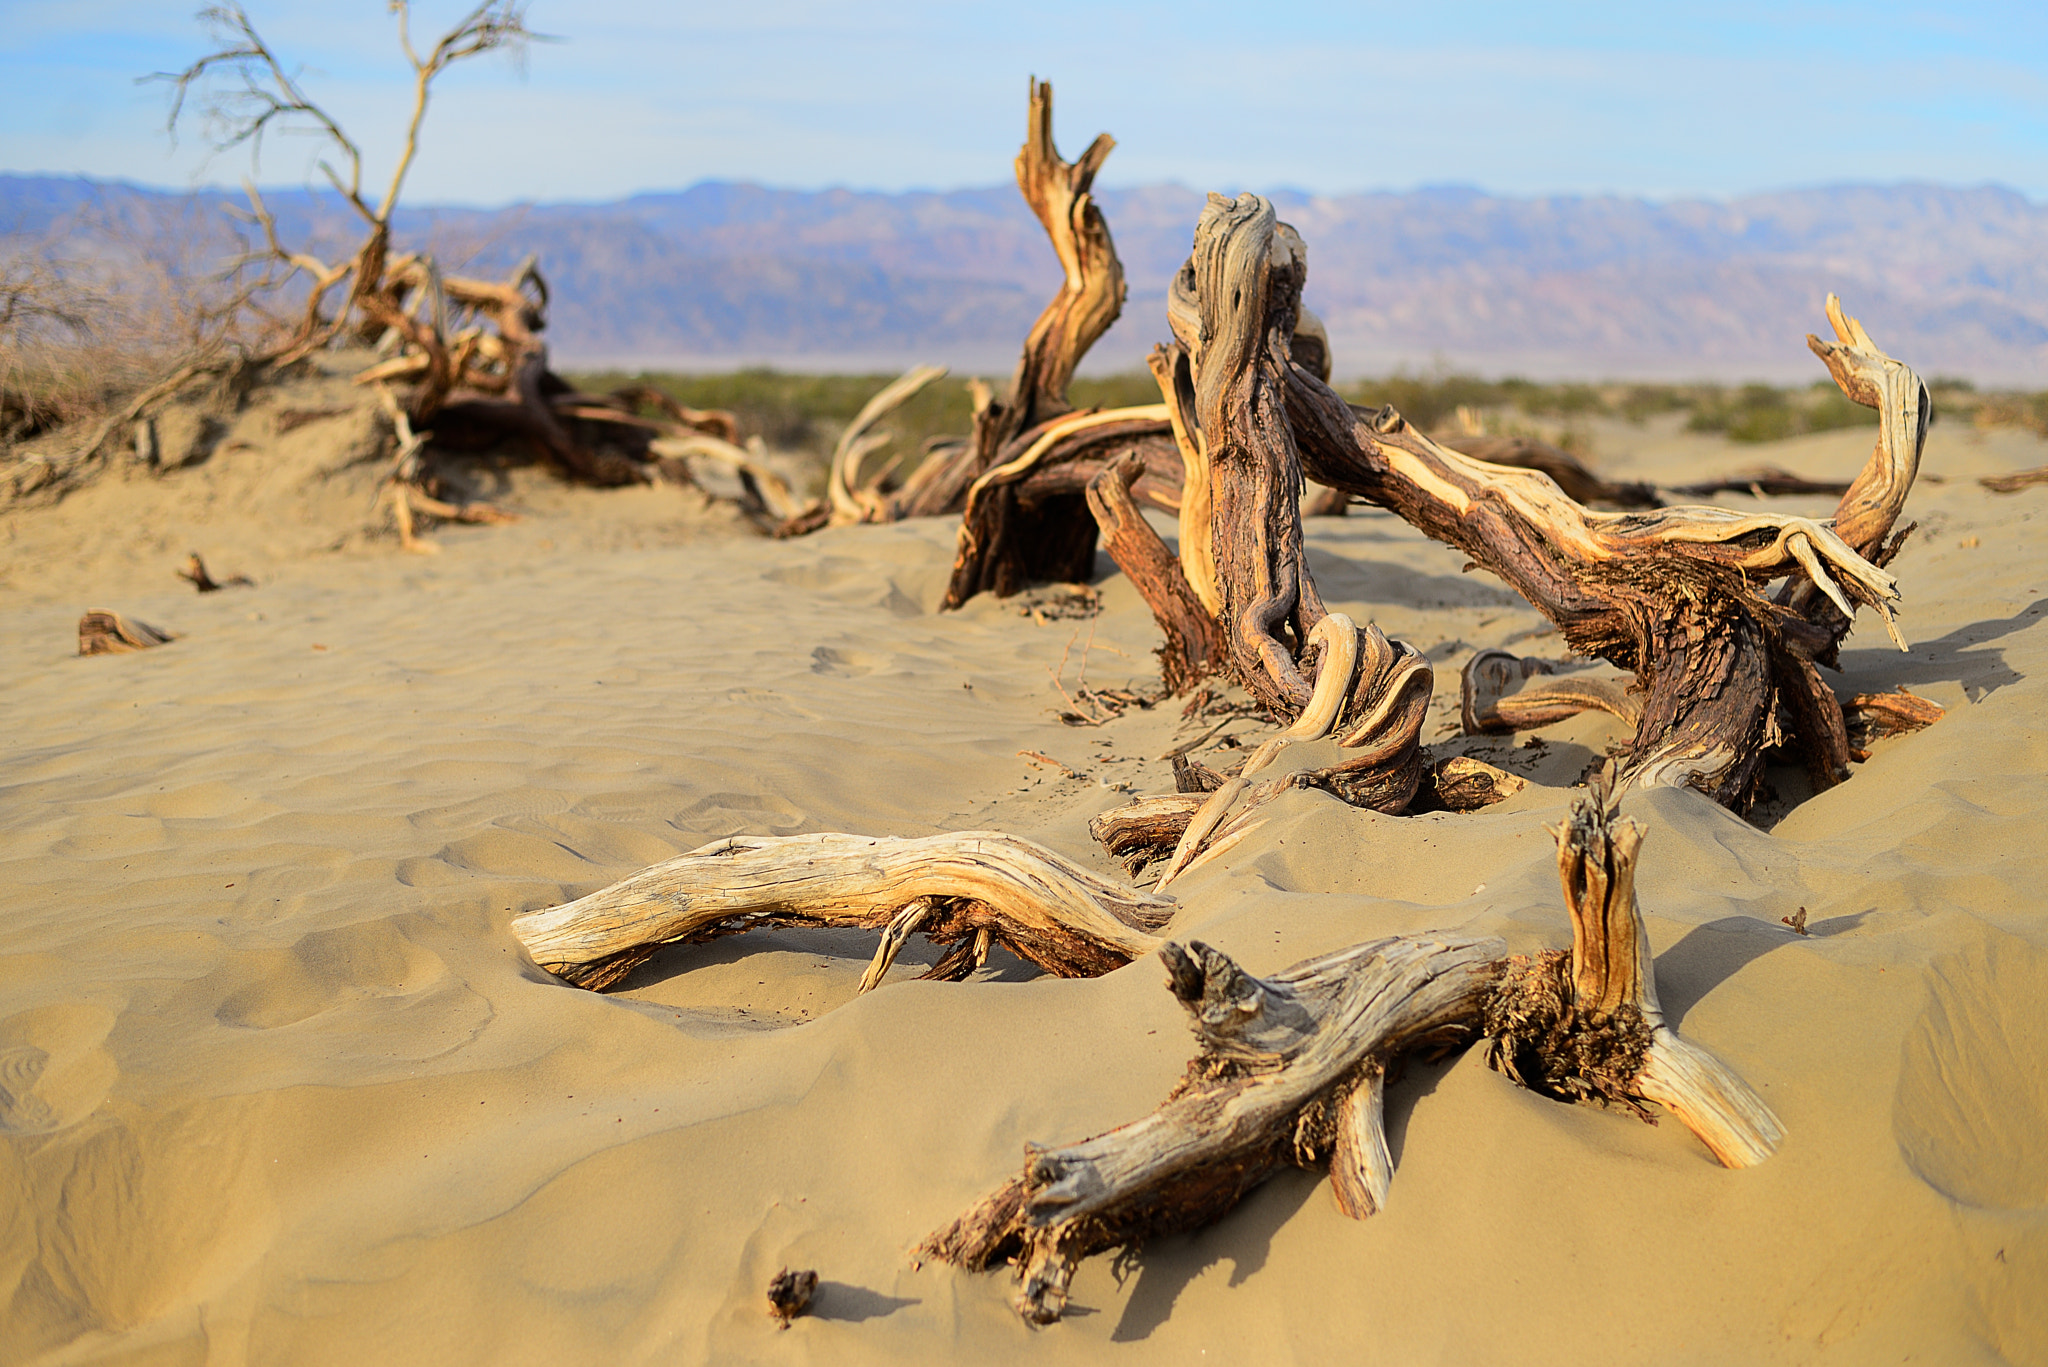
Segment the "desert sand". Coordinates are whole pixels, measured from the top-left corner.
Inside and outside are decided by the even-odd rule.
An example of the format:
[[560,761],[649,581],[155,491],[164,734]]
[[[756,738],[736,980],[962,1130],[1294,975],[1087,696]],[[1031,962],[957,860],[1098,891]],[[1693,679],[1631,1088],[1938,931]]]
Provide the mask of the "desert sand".
[[[0,1363],[1704,1362],[2048,1362],[2048,490],[1991,495],[1974,478],[2048,462],[2036,438],[1937,424],[1906,516],[1921,527],[1899,561],[1906,655],[1865,615],[1843,655],[1842,693],[1908,687],[1949,709],[1932,729],[1882,742],[1849,782],[1813,798],[1790,769],[1748,822],[1685,790],[1629,794],[1623,809],[1649,827],[1638,880],[1667,1015],[1759,1089],[1789,1133],[1762,1166],[1724,1171],[1684,1128],[1523,1092],[1470,1051],[1407,1068],[1387,1093],[1395,1173],[1389,1209],[1362,1223],[1340,1216],[1319,1173],[1283,1174],[1210,1229],[1084,1266],[1065,1322],[1035,1331],[1012,1313],[1008,1278],[912,1264],[911,1248],[1021,1166],[1024,1144],[1072,1141],[1139,1117],[1166,1095],[1192,1046],[1155,958],[1091,981],[1057,981],[1006,958],[961,985],[914,980],[936,954],[916,940],[878,991],[855,997],[872,934],[770,931],[665,951],[610,996],[568,988],[528,961],[507,923],[730,833],[1012,831],[1112,875],[1085,822],[1133,793],[1172,791],[1165,751],[1208,728],[1168,702],[1089,729],[1062,725],[1057,683],[1149,686],[1158,632],[1133,589],[1099,556],[1100,617],[1068,621],[985,598],[939,615],[954,526],[926,520],[767,542],[689,490],[575,491],[523,472],[499,492],[518,525],[441,529],[433,557],[369,533],[378,472],[345,414],[276,432],[276,406],[262,398],[197,468],[114,474],[57,506],[0,514],[0,870]],[[1313,567],[1330,605],[1423,648],[1438,670],[1429,740],[1530,776],[1524,792],[1481,813],[1385,817],[1299,790],[1256,837],[1180,880],[1172,936],[1204,938],[1259,973],[1372,936],[1430,930],[1503,935],[1517,952],[1569,942],[1549,834],[1618,724],[1588,713],[1529,737],[1456,738],[1456,670],[1479,647],[1544,653],[1548,627],[1522,600],[1388,515],[1312,520]],[[1830,433],[1763,450],[1617,422],[1594,433],[1604,473],[1676,483],[1758,460],[1846,479],[1868,452],[1868,432]],[[147,653],[76,658],[75,624],[106,607],[182,633]],[[762,1293],[782,1266],[821,1274],[812,1312],[778,1331]],[[257,586],[198,596],[171,573],[190,548]],[[1241,719],[1209,745],[1263,734]],[[1826,516],[1829,499],[1768,504]]]

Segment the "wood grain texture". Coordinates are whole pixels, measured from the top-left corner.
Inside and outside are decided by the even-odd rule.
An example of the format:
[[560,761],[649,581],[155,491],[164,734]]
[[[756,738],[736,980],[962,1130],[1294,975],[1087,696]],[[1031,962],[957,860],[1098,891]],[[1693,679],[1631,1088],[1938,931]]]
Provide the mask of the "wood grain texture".
[[[970,831],[915,838],[823,834],[781,837],[731,837],[657,865],[573,902],[515,917],[510,929],[540,967],[581,987],[613,986],[663,944],[693,942],[758,927],[794,924],[885,929],[907,906],[929,904],[922,933],[945,945],[973,935],[998,942],[1057,976],[1097,976],[1152,951],[1158,942],[1150,932],[1172,914],[1172,899],[1135,892],[1080,868],[1041,846],[1000,832]],[[942,962],[940,977],[972,968]]]
[[1025,1170],[924,1242],[921,1254],[967,1269],[985,1270],[1009,1259],[1017,1266],[1019,1314],[1040,1325],[1059,1319],[1078,1262],[1093,1253],[1210,1223],[1282,1166],[1334,1163],[1333,1185],[1344,1213],[1360,1219],[1384,1204],[1386,1171],[1379,1080],[1388,1061],[1407,1051],[1465,1038],[1491,986],[1500,941],[1398,936],[1320,956],[1261,980],[1201,941],[1161,946],[1171,989],[1187,1012],[1200,1049],[1170,1097],[1152,1115],[1087,1141],[1050,1149],[1028,1148]]
[[[1593,511],[1568,498],[1546,474],[1490,465],[1446,448],[1412,428],[1395,409],[1353,410],[1304,366],[1286,372],[1286,422],[1307,476],[1394,511],[1429,536],[1460,548],[1542,610],[1576,651],[1606,659],[1639,676],[1641,712],[1617,778],[1623,786],[1690,785],[1739,810],[1754,798],[1766,750],[1780,741],[1780,701],[1799,729],[1791,736],[1821,787],[1838,780],[1847,757],[1837,709],[1814,667],[1831,663],[1857,607],[1873,607],[1891,633],[1899,587],[1885,569],[1904,535],[1892,531],[1915,477],[1930,411],[1925,388],[1910,368],[1883,353],[1831,295],[1828,312],[1838,340],[1808,339],[1847,396],[1879,412],[1878,445],[1830,520],[1737,512],[1693,506],[1623,513]],[[1301,274],[1289,251],[1268,274],[1277,330]],[[1764,595],[1776,579],[1786,583],[1775,599]]]

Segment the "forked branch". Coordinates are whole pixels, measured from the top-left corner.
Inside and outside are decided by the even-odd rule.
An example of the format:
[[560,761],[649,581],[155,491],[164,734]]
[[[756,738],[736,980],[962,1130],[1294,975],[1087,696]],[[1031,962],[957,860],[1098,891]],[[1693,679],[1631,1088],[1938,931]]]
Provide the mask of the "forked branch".
[[1028,1147],[1025,1170],[926,1241],[919,1253],[972,1271],[1009,1261],[1017,1267],[1019,1313],[1038,1325],[1058,1320],[1081,1258],[1213,1222],[1282,1166],[1330,1163],[1339,1208],[1359,1219],[1383,1205],[1391,1169],[1384,1138],[1381,1079],[1388,1063],[1406,1050],[1447,1045],[1468,1036],[1490,988],[1499,941],[1395,937],[1302,962],[1266,980],[1245,973],[1232,959],[1199,942],[1161,946],[1171,989],[1189,1015],[1200,1050],[1166,1102],[1151,1116],[1082,1143],[1051,1149]]
[[1750,1167],[1773,1154],[1785,1133],[1776,1116],[1751,1087],[1721,1061],[1666,1026],[1657,995],[1649,943],[1635,895],[1635,865],[1644,830],[1632,820],[1617,819],[1598,789],[1576,804],[1568,821],[1557,830],[1559,871],[1573,932],[1571,953],[1550,952],[1510,962],[1487,1012],[1490,1063],[1531,1088],[1569,1099],[1660,1103],[1694,1132],[1725,1167]]

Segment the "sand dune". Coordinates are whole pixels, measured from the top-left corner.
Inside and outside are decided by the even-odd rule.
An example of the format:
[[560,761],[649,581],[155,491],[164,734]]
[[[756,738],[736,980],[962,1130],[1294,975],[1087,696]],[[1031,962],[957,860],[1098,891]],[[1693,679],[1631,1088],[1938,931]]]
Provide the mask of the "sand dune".
[[[728,833],[1007,831],[1112,874],[1084,823],[1131,792],[1171,790],[1165,750],[1195,733],[1170,704],[1087,730],[1060,725],[1054,679],[1148,683],[1156,630],[1129,584],[1109,574],[1097,620],[1041,622],[990,599],[938,616],[953,528],[925,521],[766,543],[681,491],[571,492],[520,474],[508,492],[525,522],[442,532],[443,555],[411,558],[360,534],[377,476],[316,422],[277,439],[256,411],[206,465],[159,479],[111,479],[52,509],[7,514],[0,588],[0,859],[10,897],[0,925],[0,1363],[1125,1362],[2048,1362],[2048,693],[2048,489],[1995,497],[1968,477],[2048,461],[2032,438],[1935,428],[1900,573],[1910,654],[1864,625],[1844,652],[1844,692],[1908,686],[1949,709],[1934,729],[1882,743],[1849,783],[1811,800],[1789,769],[1751,824],[1685,791],[1630,796],[1648,831],[1639,881],[1666,1013],[1760,1089],[1790,1133],[1761,1167],[1723,1171],[1681,1126],[1542,1100],[1486,1069],[1477,1051],[1408,1070],[1388,1091],[1395,1177],[1389,1209],[1363,1224],[1339,1216],[1318,1174],[1277,1178],[1214,1228],[1083,1267],[1066,1322],[1034,1332],[1009,1310],[1007,1279],[911,1265],[908,1249],[1018,1167],[1024,1143],[1073,1140],[1140,1116],[1166,1094],[1190,1051],[1182,1017],[1151,959],[1093,981],[1053,981],[1010,959],[957,986],[913,980],[933,955],[917,941],[877,993],[854,997],[872,935],[775,931],[665,951],[610,997],[571,990],[532,967],[506,923]],[[1315,567],[1329,602],[1425,649],[1440,678],[1426,737],[1529,774],[1530,788],[1482,814],[1383,817],[1295,791],[1253,841],[1182,879],[1172,935],[1200,935],[1259,973],[1367,937],[1422,929],[1503,935],[1518,952],[1567,941],[1547,834],[1616,729],[1594,713],[1526,738],[1454,740],[1456,669],[1474,648],[1544,649],[1543,621],[1509,592],[1385,515],[1313,523]],[[1751,459],[1712,442],[1616,426],[1598,448],[1610,474],[1675,482]],[[183,634],[144,654],[75,658],[72,631],[87,607],[110,607]],[[814,1312],[778,1333],[761,1293],[780,1266],[820,1271]],[[1837,432],[1771,453],[1802,472],[1855,469],[1869,437]],[[170,574],[190,546],[258,587],[198,597]],[[1028,748],[1082,772],[1070,779],[1017,757]]]

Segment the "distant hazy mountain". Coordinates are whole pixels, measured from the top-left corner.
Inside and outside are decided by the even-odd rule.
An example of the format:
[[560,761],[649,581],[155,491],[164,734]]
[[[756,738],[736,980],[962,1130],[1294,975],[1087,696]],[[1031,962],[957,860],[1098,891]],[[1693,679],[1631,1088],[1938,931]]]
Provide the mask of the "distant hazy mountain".
[[[1328,323],[1342,373],[1449,367],[1540,376],[1819,378],[1801,338],[1824,327],[1822,298],[1834,289],[1885,345],[1924,372],[2048,387],[2048,207],[2006,189],[1908,185],[1811,188],[1727,201],[1496,197],[1466,187],[1328,197],[1281,192],[1273,199],[1309,244],[1309,302]],[[551,335],[562,361],[710,367],[747,363],[882,368],[917,359],[1001,372],[1059,276],[1037,224],[1010,186],[941,193],[796,192],[726,182],[600,204],[545,204],[490,211],[432,206],[402,214],[400,239],[431,242],[450,268],[497,270],[534,251],[555,291]],[[117,251],[169,238],[187,253],[225,250],[210,224],[232,195],[188,196],[54,178],[0,177],[0,233],[65,233],[72,250]],[[1166,184],[1100,194],[1131,283],[1124,317],[1091,357],[1092,370],[1137,368],[1150,344],[1165,337],[1164,285],[1185,255],[1202,194]],[[351,229],[332,198],[297,191],[271,196],[286,240],[343,242]]]

